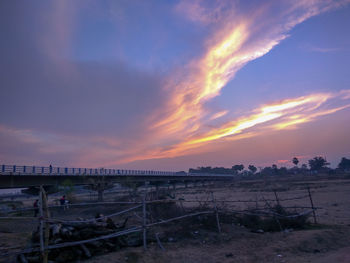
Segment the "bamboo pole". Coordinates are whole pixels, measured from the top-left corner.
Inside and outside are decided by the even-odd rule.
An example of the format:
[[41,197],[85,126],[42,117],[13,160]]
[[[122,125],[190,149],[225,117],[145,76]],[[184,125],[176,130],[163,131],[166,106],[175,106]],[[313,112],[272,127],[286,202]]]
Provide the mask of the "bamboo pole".
[[47,219],[49,219],[50,215],[48,207],[47,197],[44,188],[41,187],[43,206],[44,213],[45,217],[45,227],[44,244],[43,263],[47,263],[48,261],[48,257],[49,251],[46,249],[49,244],[50,225]]
[[307,187],[309,197],[311,205],[313,211],[314,223],[317,224],[316,214],[313,202],[312,196],[311,194],[310,187]]
[[143,207],[143,221],[142,225],[143,231],[143,244],[144,250],[147,250],[147,244],[146,227],[146,223],[147,225],[146,218],[146,207],[145,196],[144,194],[142,202],[143,206],[142,209]]
[[165,220],[163,220],[159,222],[152,223],[147,225],[147,227],[151,227],[157,225],[163,224],[178,220],[185,218],[201,215],[206,214],[212,214],[212,211],[203,211],[201,212],[193,213],[177,217]]
[[218,232],[221,233],[221,228],[219,219],[219,215],[218,210],[214,196],[213,192],[211,192],[212,199],[214,206],[216,218],[217,228],[218,228]]
[[39,222],[39,226],[40,244],[40,250],[42,258],[44,258],[44,235],[43,231],[44,227],[43,216],[43,194],[42,190],[43,190],[42,186],[40,186],[39,199],[39,215],[40,213]]

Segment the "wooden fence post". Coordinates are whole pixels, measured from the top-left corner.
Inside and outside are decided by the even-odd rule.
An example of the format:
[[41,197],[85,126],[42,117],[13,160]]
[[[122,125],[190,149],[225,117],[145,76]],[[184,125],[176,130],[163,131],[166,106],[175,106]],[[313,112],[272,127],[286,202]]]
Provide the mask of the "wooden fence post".
[[216,219],[217,224],[218,232],[221,233],[221,228],[219,218],[218,210],[214,196],[213,192],[211,192],[212,198],[212,199],[214,206],[215,211]]
[[44,243],[44,244],[43,263],[47,263],[48,261],[48,257],[49,251],[46,249],[49,244],[50,226],[49,222],[47,220],[49,219],[50,215],[48,207],[48,202],[46,193],[43,187],[41,187],[42,199],[43,215],[44,215],[46,220],[45,223]]
[[39,199],[39,216],[40,214],[39,221],[39,231],[40,245],[40,249],[42,260],[44,260],[44,235],[43,230],[44,226],[43,217],[43,191],[42,193],[43,188],[44,187],[40,186]]
[[142,225],[143,231],[143,244],[144,250],[147,250],[147,244],[146,227],[146,205],[145,196],[144,194],[142,202],[143,216],[143,221]]
[[310,189],[310,187],[307,187],[309,197],[311,205],[313,211],[314,223],[317,224],[317,222],[315,210],[312,197]]

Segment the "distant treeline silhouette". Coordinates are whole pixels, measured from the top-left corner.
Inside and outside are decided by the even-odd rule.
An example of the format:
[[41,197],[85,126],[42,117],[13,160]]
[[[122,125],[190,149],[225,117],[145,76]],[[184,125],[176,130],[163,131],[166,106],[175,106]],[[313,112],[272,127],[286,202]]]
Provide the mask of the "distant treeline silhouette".
[[243,164],[234,165],[230,168],[220,167],[213,167],[209,166],[205,167],[190,168],[188,173],[196,173],[219,174],[229,174],[236,175],[240,174],[247,175],[251,174],[274,175],[281,175],[293,173],[312,173],[325,172],[329,173],[342,172],[350,172],[350,159],[343,157],[335,170],[328,167],[330,164],[323,156],[317,156],[309,160],[308,160],[308,164],[303,164],[299,167],[299,161],[297,157],[294,157],[291,161],[295,166],[291,168],[283,167],[278,168],[276,164],[274,164],[271,166],[263,167],[259,167],[259,172],[257,167],[251,164],[249,165],[247,170],[243,169],[245,168]]

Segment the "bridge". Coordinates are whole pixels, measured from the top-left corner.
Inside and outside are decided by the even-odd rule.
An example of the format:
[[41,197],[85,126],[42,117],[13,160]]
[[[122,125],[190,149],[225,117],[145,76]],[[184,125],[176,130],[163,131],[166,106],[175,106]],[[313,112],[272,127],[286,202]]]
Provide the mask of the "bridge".
[[30,166],[8,165],[0,165],[0,188],[9,188],[32,187],[43,185],[59,185],[64,181],[68,179],[75,185],[90,185],[96,182],[107,182],[111,183],[132,182],[180,182],[197,181],[232,180],[232,175],[210,174],[189,173],[181,172],[146,170],[132,170],[116,169],[94,168],[73,168],[63,167],[43,166]]

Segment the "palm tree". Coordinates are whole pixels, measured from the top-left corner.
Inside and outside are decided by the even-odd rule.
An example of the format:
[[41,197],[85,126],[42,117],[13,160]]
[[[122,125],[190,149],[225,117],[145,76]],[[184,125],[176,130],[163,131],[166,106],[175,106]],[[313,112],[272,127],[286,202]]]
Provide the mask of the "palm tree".
[[296,167],[298,165],[299,161],[297,157],[294,157],[292,160],[293,163]]

